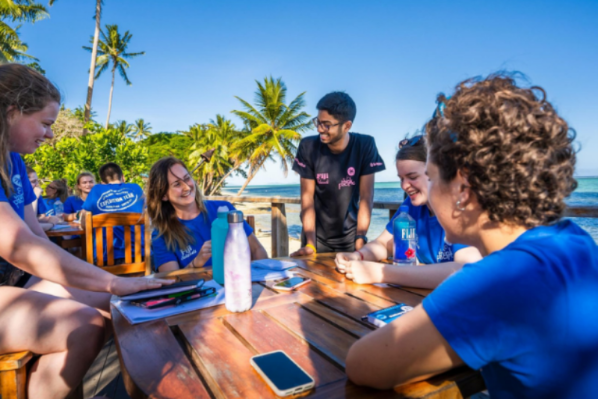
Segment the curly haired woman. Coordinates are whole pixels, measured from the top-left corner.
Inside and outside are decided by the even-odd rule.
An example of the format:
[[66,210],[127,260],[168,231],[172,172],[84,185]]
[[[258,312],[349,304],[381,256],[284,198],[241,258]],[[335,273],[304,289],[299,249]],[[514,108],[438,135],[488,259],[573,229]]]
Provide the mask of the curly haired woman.
[[575,398],[595,396],[595,383],[598,379],[598,247],[590,236],[570,220],[561,220],[565,206],[564,200],[578,185],[573,177],[575,162],[574,135],[546,98],[542,88],[520,88],[510,76],[494,75],[482,80],[474,79],[462,82],[450,99],[439,98],[442,110],[426,125],[429,147],[427,173],[429,180],[429,201],[446,233],[447,240],[476,246],[485,258],[464,267],[444,282],[410,313],[359,340],[349,351],[346,367],[349,377],[358,384],[386,388],[427,378],[464,364],[481,371],[492,398]]

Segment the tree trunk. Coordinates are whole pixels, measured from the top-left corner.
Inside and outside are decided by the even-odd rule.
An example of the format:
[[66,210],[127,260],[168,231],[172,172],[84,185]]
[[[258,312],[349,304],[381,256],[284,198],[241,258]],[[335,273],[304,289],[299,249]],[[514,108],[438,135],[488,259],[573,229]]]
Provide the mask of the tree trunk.
[[255,176],[257,173],[261,168],[266,159],[265,157],[258,165],[255,169],[253,173],[250,173],[246,181],[243,185],[239,191],[236,195],[236,196],[240,196],[245,189],[249,183]]
[[[94,81],[97,53],[97,49],[98,45],[100,28],[101,10],[101,0],[97,0],[96,5],[96,20],[93,44],[92,49],[91,62],[88,83],[87,98],[85,106],[84,117],[84,123],[87,123],[89,121],[91,113],[91,106],[93,93]],[[83,134],[87,134],[87,130],[84,129]]]
[[111,111],[112,102],[114,86],[115,76],[115,66],[112,70],[112,81],[109,99],[109,104],[106,122],[105,125],[106,130],[108,127]]
[[211,191],[209,195],[210,196],[214,195],[216,191],[224,182],[227,177],[233,172],[239,168],[242,164],[239,164],[231,169],[230,171],[225,174]]

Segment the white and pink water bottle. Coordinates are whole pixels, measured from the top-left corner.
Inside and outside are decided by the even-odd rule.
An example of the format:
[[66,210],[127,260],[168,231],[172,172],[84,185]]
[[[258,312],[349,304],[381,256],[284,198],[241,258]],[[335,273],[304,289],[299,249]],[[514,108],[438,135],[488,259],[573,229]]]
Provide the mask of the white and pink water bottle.
[[243,312],[249,310],[252,304],[251,271],[251,257],[248,239],[243,227],[243,213],[240,211],[232,211],[228,213],[228,219],[229,227],[224,247],[224,272],[225,294],[225,305],[227,309],[232,312]]

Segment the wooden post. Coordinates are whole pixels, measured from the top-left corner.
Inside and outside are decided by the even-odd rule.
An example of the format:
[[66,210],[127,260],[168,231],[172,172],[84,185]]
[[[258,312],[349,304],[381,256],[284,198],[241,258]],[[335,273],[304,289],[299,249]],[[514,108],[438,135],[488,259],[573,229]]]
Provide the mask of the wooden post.
[[391,220],[394,215],[397,211],[399,209],[389,209],[389,220]]
[[284,203],[272,203],[271,211],[272,223],[272,258],[289,256],[289,240],[286,216],[285,205]]
[[247,222],[254,231],[255,234],[258,234],[255,231],[255,217],[251,215],[246,216],[246,218]]

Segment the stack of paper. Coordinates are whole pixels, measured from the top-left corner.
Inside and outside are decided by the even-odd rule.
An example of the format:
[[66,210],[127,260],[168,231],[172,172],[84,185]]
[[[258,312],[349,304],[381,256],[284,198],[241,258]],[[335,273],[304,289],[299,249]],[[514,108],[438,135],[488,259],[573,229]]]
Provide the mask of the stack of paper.
[[202,288],[208,288],[212,287],[216,289],[216,295],[185,302],[176,306],[152,309],[146,309],[133,305],[128,301],[124,301],[114,295],[111,302],[131,324],[137,324],[166,317],[201,309],[216,306],[224,303],[224,288],[214,281],[210,280],[205,283]]
[[293,262],[287,261],[283,261],[275,259],[261,259],[263,260],[258,260],[251,262],[252,268],[257,268],[271,270],[276,270],[280,271],[295,267],[298,265]]
[[267,281],[274,280],[278,280],[291,277],[295,274],[289,271],[274,271],[252,267],[251,273],[253,282]]

